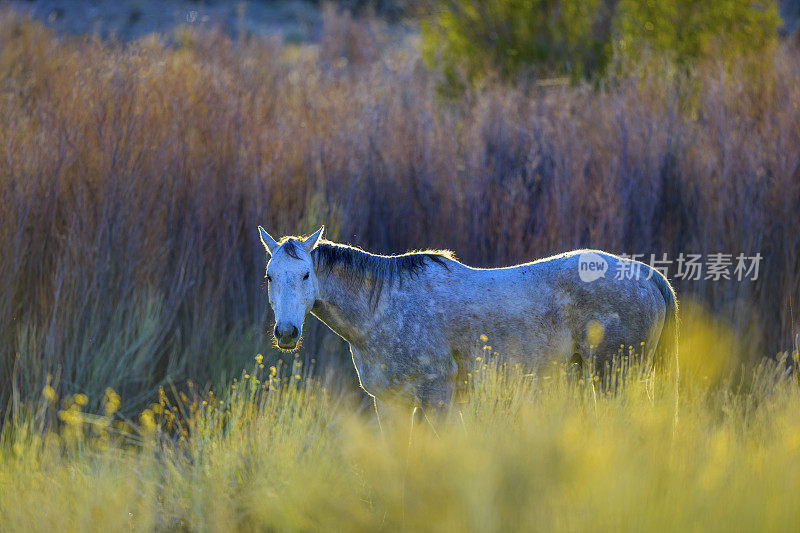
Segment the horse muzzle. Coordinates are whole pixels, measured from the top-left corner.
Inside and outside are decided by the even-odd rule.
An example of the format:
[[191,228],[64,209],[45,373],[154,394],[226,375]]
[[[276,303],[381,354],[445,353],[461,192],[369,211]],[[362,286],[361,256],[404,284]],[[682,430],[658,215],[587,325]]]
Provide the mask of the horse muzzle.
[[286,350],[293,350],[297,346],[300,334],[299,329],[294,325],[286,323],[276,324],[273,332],[279,348]]

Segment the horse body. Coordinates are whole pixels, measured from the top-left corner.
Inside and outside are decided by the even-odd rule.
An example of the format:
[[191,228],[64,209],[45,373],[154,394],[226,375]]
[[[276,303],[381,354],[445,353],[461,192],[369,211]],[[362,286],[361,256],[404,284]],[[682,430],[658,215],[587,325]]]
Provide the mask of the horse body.
[[[465,300],[451,293],[451,324],[462,324],[450,343],[466,350],[464,340],[477,338],[481,333],[487,335],[494,351],[528,363],[551,359],[566,361],[574,356],[607,358],[617,353],[620,346],[656,346],[666,314],[666,303],[655,282],[646,278],[657,274],[646,265],[639,263],[639,275],[620,279],[603,277],[588,283],[579,279],[579,257],[587,253],[602,256],[612,269],[618,264],[628,260],[598,251],[579,250],[512,267],[497,269],[475,269],[461,265],[454,266],[454,273],[461,278],[461,292],[475,295]],[[594,340],[587,333],[590,322],[599,327],[601,332]]]
[[[595,357],[601,361],[629,348],[650,356],[662,337],[662,329],[676,315],[674,293],[665,278],[645,264],[593,250],[581,250],[507,268],[479,269],[463,265],[448,253],[426,252],[396,256],[377,256],[355,248],[317,240],[313,242],[286,239],[273,245],[269,270],[313,269],[315,291],[309,311],[350,344],[353,361],[363,389],[378,400],[399,396],[422,407],[449,405],[457,384],[462,383],[474,360],[484,353],[483,335],[488,337],[492,350],[531,369],[544,361],[580,360]],[[605,275],[586,281],[580,277],[581,258],[588,255],[606,264]],[[301,267],[294,256],[309,263]],[[308,259],[296,250],[307,250]]]

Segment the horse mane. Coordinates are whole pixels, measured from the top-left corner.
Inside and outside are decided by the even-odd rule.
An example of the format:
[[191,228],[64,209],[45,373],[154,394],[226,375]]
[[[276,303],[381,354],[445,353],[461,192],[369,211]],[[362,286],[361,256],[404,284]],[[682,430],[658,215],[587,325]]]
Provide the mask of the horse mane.
[[[363,285],[367,280],[371,281],[370,292],[370,300],[379,298],[384,285],[391,286],[395,280],[402,284],[404,275],[413,278],[417,276],[432,262],[449,270],[446,260],[456,261],[453,252],[448,250],[428,250],[414,251],[397,255],[386,255],[374,254],[353,246],[335,243],[321,238],[311,254],[315,268],[330,272],[339,267],[347,279],[353,283]],[[294,238],[286,238],[281,244],[283,249],[290,257],[298,258],[297,247],[302,245],[301,240]]]

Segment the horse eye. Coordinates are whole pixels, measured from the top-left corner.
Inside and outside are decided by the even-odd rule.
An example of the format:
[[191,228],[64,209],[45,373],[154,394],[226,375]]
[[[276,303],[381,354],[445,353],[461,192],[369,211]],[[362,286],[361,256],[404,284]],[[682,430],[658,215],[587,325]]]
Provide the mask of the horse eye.
[[307,280],[309,278],[310,272],[309,274],[308,272],[304,275],[303,280]]

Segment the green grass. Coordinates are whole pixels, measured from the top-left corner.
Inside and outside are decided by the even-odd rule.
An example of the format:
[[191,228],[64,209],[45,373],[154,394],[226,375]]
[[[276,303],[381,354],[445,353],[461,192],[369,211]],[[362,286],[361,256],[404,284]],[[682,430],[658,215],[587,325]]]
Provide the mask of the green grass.
[[0,447],[0,518],[6,530],[83,530],[345,531],[672,530],[722,530],[790,529],[800,518],[795,494],[800,483],[800,386],[783,362],[766,361],[750,371],[728,372],[710,381],[690,363],[696,354],[688,353],[678,388],[673,371],[656,376],[631,365],[629,370],[614,368],[602,378],[587,372],[576,376],[558,364],[528,375],[518,367],[478,363],[466,400],[433,425],[421,420],[412,429],[407,411],[399,409],[388,418],[381,433],[373,416],[347,396],[324,388],[298,367],[272,370],[256,363],[218,397],[189,383],[186,393],[163,394],[135,421],[117,418],[118,398],[108,390],[99,415],[83,413],[81,395],[60,399],[48,388],[37,406],[18,406],[4,427]]

